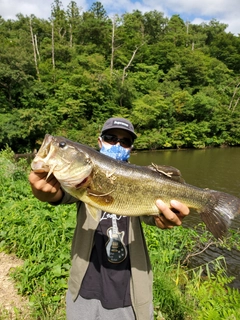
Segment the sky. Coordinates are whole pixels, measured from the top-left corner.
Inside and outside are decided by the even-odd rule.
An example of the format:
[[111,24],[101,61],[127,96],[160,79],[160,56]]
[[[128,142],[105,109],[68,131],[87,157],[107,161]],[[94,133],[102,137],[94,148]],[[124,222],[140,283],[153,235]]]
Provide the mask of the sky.
[[[113,16],[115,13],[120,15],[125,12],[130,13],[137,9],[143,13],[155,10],[164,13],[164,17],[170,17],[174,14],[178,14],[185,22],[187,21],[194,24],[199,24],[203,22],[208,23],[210,20],[215,19],[220,22],[228,25],[227,32],[230,32],[236,35],[240,34],[240,0],[160,0],[99,0],[97,1],[101,2],[109,17]],[[33,14],[38,18],[48,19],[51,14],[51,5],[55,2],[52,0],[0,0],[0,16],[6,20],[11,19],[16,20],[16,14],[20,13],[26,16]],[[75,0],[78,6],[83,11],[89,10],[93,2],[98,2],[91,0]],[[66,9],[71,0],[61,0],[64,9]]]

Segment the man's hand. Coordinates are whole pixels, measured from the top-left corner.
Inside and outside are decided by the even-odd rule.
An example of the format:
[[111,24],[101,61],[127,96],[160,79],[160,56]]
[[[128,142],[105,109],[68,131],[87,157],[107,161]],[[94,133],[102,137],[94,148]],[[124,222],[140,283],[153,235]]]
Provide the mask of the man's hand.
[[57,179],[52,175],[50,175],[47,179],[47,172],[34,172],[32,170],[29,176],[29,180],[34,196],[37,198],[41,201],[46,202],[55,202],[59,201],[62,197],[63,196],[63,192]]
[[175,226],[180,226],[182,223],[183,218],[189,214],[189,209],[187,206],[180,202],[172,199],[170,203],[171,207],[170,209],[163,201],[159,199],[156,202],[157,207],[159,208],[160,214],[159,216],[154,216],[155,220],[156,226],[162,229],[171,228]]

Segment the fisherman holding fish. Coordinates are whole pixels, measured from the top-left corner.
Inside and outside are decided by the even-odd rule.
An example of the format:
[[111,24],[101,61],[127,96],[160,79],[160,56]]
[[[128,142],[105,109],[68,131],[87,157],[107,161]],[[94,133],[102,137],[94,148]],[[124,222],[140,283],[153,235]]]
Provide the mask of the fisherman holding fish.
[[[66,192],[54,175],[39,169],[30,172],[29,179],[33,194],[41,201],[48,202],[53,205],[76,203],[77,209],[77,223],[72,244],[71,256],[72,263],[66,300],[68,320],[94,320],[98,319],[107,320],[153,320],[152,285],[152,272],[148,253],[141,225],[142,221],[150,225],[155,225],[162,229],[170,228],[181,225],[182,219],[189,214],[189,208],[184,204],[175,200],[170,200],[171,210],[160,198],[155,204],[159,211],[159,215],[153,216],[140,216],[118,215],[102,210],[99,219],[93,219],[91,215],[93,212],[92,207]],[[110,118],[104,123],[98,142],[101,153],[120,161],[127,162],[136,136],[132,123],[125,118]],[[83,188],[90,183],[87,176],[77,188]],[[108,173],[108,178],[114,186],[114,170]],[[112,197],[110,193],[103,196],[106,201]],[[103,201],[100,194],[97,201]],[[92,196],[96,197],[93,191]]]

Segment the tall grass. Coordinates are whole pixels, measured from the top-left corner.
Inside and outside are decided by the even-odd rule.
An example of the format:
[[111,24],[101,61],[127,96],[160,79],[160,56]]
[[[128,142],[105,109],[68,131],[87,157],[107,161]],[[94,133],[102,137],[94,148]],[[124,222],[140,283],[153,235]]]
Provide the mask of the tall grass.
[[[70,266],[70,247],[75,225],[75,218],[76,212],[75,205],[53,207],[48,204],[40,202],[32,195],[27,177],[29,172],[29,167],[26,161],[15,162],[13,152],[7,148],[0,152],[0,250],[14,253],[25,261],[23,267],[16,270],[13,274],[19,293],[29,298],[31,309],[30,319],[53,320],[51,319],[61,320],[66,318],[65,311],[65,295]],[[227,284],[232,280],[225,275],[225,267],[221,259],[211,262],[214,268],[205,265],[192,270],[181,264],[188,254],[196,249],[196,246],[209,240],[209,233],[204,233],[200,236],[193,230],[180,227],[169,230],[163,230],[143,225],[150,254],[154,275],[154,296],[155,320],[177,320],[240,319],[240,295],[238,290],[229,288]],[[206,276],[202,277],[204,269]]]
[[200,235],[195,230],[185,229],[180,227],[169,230],[160,230],[153,227],[144,226],[144,230],[149,250],[154,276],[154,293],[155,319],[160,320],[185,320],[189,319],[194,320],[201,320],[240,319],[240,293],[237,289],[231,288],[228,285],[234,278],[227,276],[225,259],[222,255],[198,267],[192,268],[188,268],[184,263],[186,256],[190,253],[203,246],[204,242],[214,241],[216,245],[223,246],[227,245],[213,239],[210,233],[206,231]]
[[25,161],[15,162],[11,151],[7,150],[1,152],[0,159],[0,249],[14,253],[25,261],[23,267],[15,272],[13,276],[16,281],[18,290],[20,294],[28,296],[32,307],[34,317],[41,319],[55,319],[57,310],[60,314],[59,319],[65,319],[64,310],[60,305],[64,305],[64,300],[70,265],[70,246],[75,224],[75,205],[53,207],[48,204],[40,202],[32,195],[27,177],[29,171],[29,167]]

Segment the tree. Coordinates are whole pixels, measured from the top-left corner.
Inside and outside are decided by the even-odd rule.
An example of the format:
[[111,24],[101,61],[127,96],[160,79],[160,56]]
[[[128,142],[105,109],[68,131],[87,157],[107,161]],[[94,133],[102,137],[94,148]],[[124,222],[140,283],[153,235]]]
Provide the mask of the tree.
[[181,19],[179,15],[173,15],[170,19],[167,25],[166,30],[166,40],[173,42],[175,46],[179,47],[184,46],[185,48],[187,41],[187,36],[188,38],[187,31],[187,30],[183,20]]
[[213,19],[207,24],[202,24],[204,28],[204,30],[203,30],[206,34],[207,35],[206,42],[207,45],[211,45],[212,41],[214,41],[214,39],[224,32],[225,32],[226,28],[227,28],[227,24],[222,23],[216,20],[217,19]]
[[52,22],[54,26],[54,30],[56,31],[56,34],[59,38],[61,43],[62,42],[63,42],[65,37],[67,33],[68,28],[68,24],[66,12],[62,9],[63,6],[61,1],[59,0],[54,0],[54,3],[52,4],[51,17],[51,22]]
[[163,38],[168,21],[168,19],[164,17],[163,13],[155,10],[148,12],[144,13],[143,17],[144,31],[149,37],[148,42],[150,44],[155,44],[163,39]]
[[75,38],[77,30],[77,27],[80,22],[80,10],[77,5],[75,1],[71,1],[68,6],[67,13],[67,15],[69,23],[69,44],[71,48],[73,45],[73,38]]
[[100,2],[94,2],[89,11],[83,13],[81,23],[78,27],[78,37],[77,41],[81,44],[82,48],[85,52],[91,53],[95,52],[100,53],[107,57],[111,51],[111,37],[112,23],[110,19],[108,18],[105,10]]
[[159,124],[161,127],[166,122],[170,120],[171,115],[171,111],[173,111],[166,102],[163,96],[157,92],[152,91],[140,98],[135,100],[133,103],[133,108],[131,117],[133,122],[138,129],[146,129],[159,128]]
[[211,42],[211,46],[209,48],[209,52],[211,56],[223,62],[228,68],[232,70],[239,75],[240,71],[240,39],[239,37],[235,37],[233,34],[229,33],[221,32],[214,37]]

